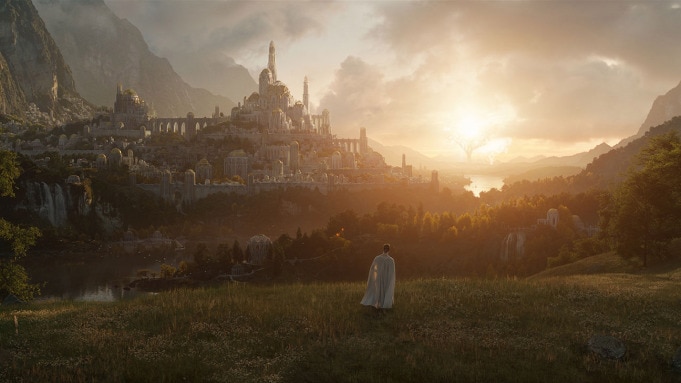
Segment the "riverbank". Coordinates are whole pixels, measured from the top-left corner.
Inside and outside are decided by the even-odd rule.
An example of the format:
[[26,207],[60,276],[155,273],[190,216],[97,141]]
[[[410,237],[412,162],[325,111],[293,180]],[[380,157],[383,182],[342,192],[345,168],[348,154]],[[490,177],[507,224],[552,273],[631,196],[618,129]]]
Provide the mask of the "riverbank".
[[[363,293],[364,283],[342,283],[266,285],[226,283],[216,287],[192,290],[182,289],[105,304],[67,301],[39,302],[0,308],[0,381],[118,382],[123,381],[199,381],[280,382],[359,381],[542,382],[669,382],[680,377],[671,363],[681,338],[681,292],[676,279],[650,275],[611,274],[552,278],[535,281],[448,279],[424,279],[398,282],[395,307],[380,317],[358,303]],[[600,357],[589,349],[588,342],[595,334],[619,338],[626,347],[625,357],[615,360]]]

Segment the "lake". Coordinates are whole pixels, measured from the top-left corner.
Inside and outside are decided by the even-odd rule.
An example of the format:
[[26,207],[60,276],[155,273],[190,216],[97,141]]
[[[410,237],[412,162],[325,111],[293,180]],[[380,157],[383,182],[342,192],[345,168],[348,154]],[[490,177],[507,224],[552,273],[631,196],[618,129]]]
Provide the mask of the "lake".
[[465,186],[465,189],[472,192],[475,196],[479,196],[480,193],[488,191],[494,188],[501,190],[504,184],[503,177],[499,176],[491,175],[464,175],[471,180],[471,184]]
[[103,249],[86,253],[82,251],[72,252],[36,254],[21,260],[29,275],[31,283],[44,285],[41,289],[41,295],[35,299],[57,299],[81,301],[93,301],[106,302],[119,300],[142,294],[129,286],[132,281],[136,279],[140,270],[147,270],[151,273],[159,273],[161,264],[165,263],[176,266],[183,260],[189,260],[187,254],[170,250],[164,252],[156,251],[139,251],[132,253]]

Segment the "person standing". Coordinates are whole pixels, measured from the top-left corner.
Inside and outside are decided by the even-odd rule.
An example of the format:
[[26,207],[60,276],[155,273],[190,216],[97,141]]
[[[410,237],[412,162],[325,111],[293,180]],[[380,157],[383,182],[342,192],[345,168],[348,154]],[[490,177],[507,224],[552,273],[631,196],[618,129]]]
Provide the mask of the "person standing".
[[383,253],[375,257],[369,271],[368,279],[365,294],[361,302],[362,305],[371,306],[380,310],[392,308],[394,299],[395,277],[395,266],[394,259],[389,255],[390,248],[390,244],[385,244],[383,248]]

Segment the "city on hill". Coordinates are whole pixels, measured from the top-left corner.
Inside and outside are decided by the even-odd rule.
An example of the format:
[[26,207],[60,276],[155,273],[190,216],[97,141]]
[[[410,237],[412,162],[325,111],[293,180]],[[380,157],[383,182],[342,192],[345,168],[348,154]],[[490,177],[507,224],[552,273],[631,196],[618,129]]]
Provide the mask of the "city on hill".
[[[656,31],[677,31],[679,5],[665,2],[237,2],[117,2],[105,0],[7,0],[0,3],[0,381],[189,381],[296,382],[353,381],[676,382],[681,368],[678,276],[681,262],[681,84],[655,99],[639,131],[621,139],[627,106],[643,105],[678,66],[671,44]],[[230,44],[256,67],[239,63],[221,48]],[[344,52],[347,43],[383,42]],[[492,137],[484,128],[510,131],[509,137]],[[632,55],[628,47],[643,43],[646,51]],[[508,157],[498,156],[511,147],[510,135],[518,141]]]
[[[307,76],[296,80],[303,88],[297,97],[281,77],[275,42],[271,40],[256,81],[235,82],[242,91],[252,87],[235,102],[186,85],[165,61],[152,53],[133,25],[114,16],[102,1],[88,4],[14,0],[3,5],[2,30],[10,34],[1,40],[2,108],[0,140],[8,188],[2,196],[2,218],[9,226],[5,252],[17,260],[48,259],[56,265],[68,254],[90,254],[108,249],[113,254],[143,254],[154,261],[134,266],[157,279],[221,279],[239,276],[265,280],[362,279],[366,260],[382,242],[393,242],[405,276],[529,276],[550,268],[613,250],[644,265],[672,254],[678,229],[670,221],[677,209],[670,202],[654,199],[639,184],[673,193],[675,176],[653,166],[652,147],[670,155],[662,159],[673,162],[679,124],[672,103],[674,91],[657,99],[640,132],[614,147],[604,144],[572,156],[489,164],[465,162],[434,168],[422,165],[422,156],[408,147],[401,148],[401,164],[391,165],[395,149],[371,140],[372,126],[360,127],[353,138],[336,134],[334,110],[311,111],[311,86]],[[71,26],[68,19],[89,9],[118,31],[113,35],[93,28],[92,20]],[[104,66],[118,69],[104,73],[85,65],[82,50],[100,55]],[[142,54],[110,57],[101,52],[102,46],[131,47]],[[39,291],[4,287],[3,293],[30,299]],[[469,158],[483,141],[459,142]],[[642,208],[630,205],[630,200],[649,198]],[[642,225],[631,230],[623,224],[630,219]],[[633,219],[644,210],[653,214],[645,220]],[[133,67],[136,77],[118,70]],[[75,13],[61,12],[63,5]]]

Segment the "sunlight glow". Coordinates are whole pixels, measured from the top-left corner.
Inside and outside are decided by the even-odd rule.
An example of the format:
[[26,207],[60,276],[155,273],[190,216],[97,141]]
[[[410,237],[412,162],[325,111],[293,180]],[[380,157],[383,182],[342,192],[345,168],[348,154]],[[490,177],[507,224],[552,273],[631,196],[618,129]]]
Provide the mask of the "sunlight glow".
[[466,154],[470,161],[474,151],[480,157],[484,158],[486,162],[493,163],[497,155],[506,152],[511,143],[511,139],[503,136],[503,127],[517,118],[515,111],[510,105],[501,105],[493,113],[479,107],[468,105],[468,107],[461,107],[452,112],[444,119],[445,123],[444,131],[448,134],[449,142],[458,145]]

